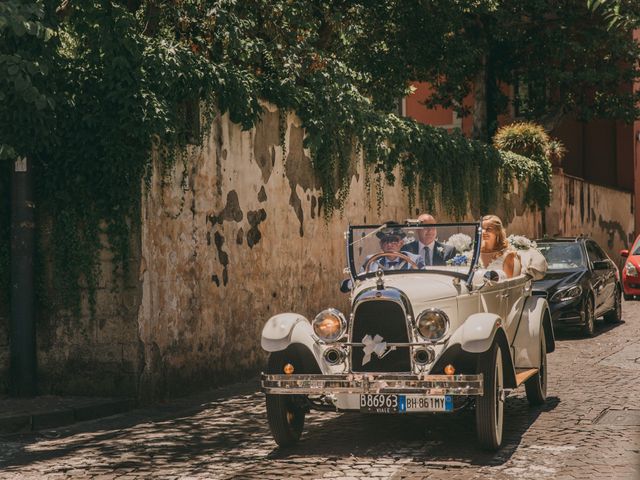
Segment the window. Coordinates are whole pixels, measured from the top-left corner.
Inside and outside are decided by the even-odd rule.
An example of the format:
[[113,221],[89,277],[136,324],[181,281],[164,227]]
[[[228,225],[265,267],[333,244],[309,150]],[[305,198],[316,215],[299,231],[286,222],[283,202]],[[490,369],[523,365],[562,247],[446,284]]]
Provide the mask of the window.
[[606,259],[602,255],[602,250],[592,241],[588,241],[586,244],[587,252],[589,259],[592,264],[595,262],[600,261]]
[[552,242],[548,243],[538,243],[538,249],[543,255],[547,261],[549,270],[559,270],[581,268],[585,267],[584,257],[580,244],[575,242]]
[[513,106],[513,114],[515,118],[529,118],[541,115],[544,111],[548,97],[548,88],[545,80],[530,80],[521,78],[515,81],[513,88],[513,96],[512,100]]

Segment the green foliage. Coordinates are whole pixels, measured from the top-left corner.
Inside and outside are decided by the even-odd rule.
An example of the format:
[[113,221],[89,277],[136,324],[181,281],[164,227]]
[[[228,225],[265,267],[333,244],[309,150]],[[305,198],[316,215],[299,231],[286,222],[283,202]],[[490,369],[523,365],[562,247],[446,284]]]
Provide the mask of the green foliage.
[[0,162],[0,313],[7,313],[4,309],[9,305],[10,289],[10,284],[9,280],[10,274],[10,186],[9,182],[11,162]]
[[[452,103],[467,89],[468,65],[477,66],[477,48],[468,49],[456,34],[477,11],[489,16],[496,14],[497,3],[478,0],[418,2],[345,2],[341,0],[188,0],[169,2],[98,0],[68,3],[55,14],[59,2],[8,0],[0,4],[0,92],[6,92],[10,102],[0,102],[0,150],[4,159],[26,154],[34,161],[41,242],[53,253],[47,274],[58,307],[78,306],[81,286],[88,288],[91,300],[97,286],[101,238],[106,238],[120,269],[128,269],[130,238],[139,220],[139,203],[145,179],[149,178],[152,155],[156,151],[165,169],[172,167],[194,135],[185,127],[185,105],[199,100],[205,120],[219,111],[244,128],[252,128],[261,117],[260,99],[268,100],[283,110],[294,110],[302,120],[315,169],[323,189],[325,215],[340,207],[347,193],[349,173],[358,152],[362,151],[367,167],[374,175],[378,193],[384,182],[393,182],[397,166],[410,198],[416,190],[429,209],[434,207],[438,192],[452,215],[464,216],[470,202],[488,212],[502,190],[498,172],[522,177],[526,172],[546,178],[538,165],[514,162],[493,147],[389,114],[412,80],[422,80],[446,73]],[[542,190],[533,196],[540,206]]]
[[50,132],[54,126],[53,120],[54,96],[49,86],[51,71],[51,62],[55,55],[55,32],[47,22],[44,1],[26,2],[9,1],[0,3],[0,160],[13,159],[19,154],[24,155],[34,153],[34,137],[47,146],[51,138]]
[[495,147],[505,152],[504,159],[505,170],[513,173],[518,180],[528,181],[528,188],[525,198],[528,202],[541,208],[550,205],[551,193],[552,166],[550,157],[562,156],[564,149],[562,145],[558,140],[552,140],[545,130],[539,125],[527,122],[521,122],[504,126],[499,129],[494,138]]
[[618,29],[631,30],[640,26],[640,4],[635,0],[587,0],[587,7],[593,12],[600,15],[609,22],[608,29]]
[[[631,85],[640,78],[640,70],[637,60],[640,56],[640,47],[631,30],[640,23],[640,3],[635,0],[574,0],[560,1],[538,0],[501,0],[493,2],[479,1],[477,8],[467,8],[466,2],[449,2],[450,34],[445,36],[444,51],[448,53],[438,63],[429,59],[418,66],[418,78],[431,82],[436,90],[427,104],[455,107],[462,115],[469,113],[468,95],[472,92],[473,82],[482,77],[486,88],[489,137],[496,129],[498,115],[516,109],[517,116],[553,127],[563,115],[575,115],[583,121],[598,117],[621,119],[629,123],[640,117],[640,92],[632,92]],[[502,85],[513,86],[515,95],[511,95]],[[460,8],[451,14],[455,4]]]
[[550,137],[542,126],[528,122],[518,122],[501,127],[494,137],[494,145],[499,149],[517,153],[523,156],[535,158],[544,158],[550,142]]

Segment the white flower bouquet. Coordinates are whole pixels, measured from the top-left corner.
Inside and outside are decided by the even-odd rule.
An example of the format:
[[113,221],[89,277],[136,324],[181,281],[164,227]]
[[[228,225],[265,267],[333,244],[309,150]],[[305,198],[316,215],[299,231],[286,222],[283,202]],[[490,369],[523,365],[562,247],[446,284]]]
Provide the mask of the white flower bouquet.
[[525,236],[517,235],[510,235],[507,239],[508,243],[516,250],[528,250],[532,248],[537,248],[536,242],[532,241]]
[[458,253],[463,254],[470,251],[472,247],[473,242],[470,236],[462,233],[452,234],[445,243],[445,244],[454,248]]

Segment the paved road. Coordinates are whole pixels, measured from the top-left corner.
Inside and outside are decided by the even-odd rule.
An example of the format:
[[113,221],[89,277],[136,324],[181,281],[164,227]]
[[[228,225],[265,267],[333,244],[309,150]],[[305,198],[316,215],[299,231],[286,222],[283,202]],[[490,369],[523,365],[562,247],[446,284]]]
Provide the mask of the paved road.
[[497,454],[487,454],[476,448],[472,411],[445,416],[362,416],[358,414],[312,413],[308,420],[303,442],[291,451],[279,451],[270,437],[265,420],[264,400],[253,384],[238,385],[204,396],[190,398],[177,404],[136,411],[55,431],[0,438],[0,478],[232,478],[245,479],[315,478],[468,479],[484,478],[507,479],[640,479],[640,302],[625,302],[623,323],[613,326],[598,325],[597,336],[586,340],[570,332],[559,333],[557,351],[549,356],[549,402],[544,408],[529,408],[521,389],[507,398],[505,447]]

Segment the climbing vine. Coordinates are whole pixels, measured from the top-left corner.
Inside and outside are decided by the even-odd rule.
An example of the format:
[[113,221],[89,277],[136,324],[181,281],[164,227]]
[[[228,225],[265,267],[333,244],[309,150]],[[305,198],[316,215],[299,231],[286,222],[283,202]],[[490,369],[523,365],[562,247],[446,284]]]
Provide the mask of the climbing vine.
[[[396,100],[407,93],[413,59],[406,56],[413,38],[402,33],[403,24],[428,34],[434,45],[420,54],[435,61],[441,53],[436,43],[449,26],[444,20],[424,31],[424,25],[411,23],[420,12],[398,0],[370,10],[361,2],[282,0],[146,2],[138,0],[70,2],[9,0],[0,4],[0,67],[14,76],[0,78],[3,92],[13,99],[9,106],[1,105],[0,160],[26,154],[34,163],[40,246],[47,253],[41,277],[56,307],[79,309],[82,289],[88,289],[89,308],[94,308],[100,269],[100,251],[107,247],[113,252],[116,267],[125,275],[130,263],[131,239],[139,227],[141,191],[149,181],[154,156],[165,172],[170,172],[188,144],[201,142],[215,115],[228,113],[231,120],[250,130],[260,120],[262,99],[299,116],[306,131],[305,146],[311,150],[313,166],[323,189],[322,205],[327,216],[342,205],[348,193],[349,173],[359,152],[373,175],[379,202],[384,182],[393,184],[397,172],[411,199],[414,193],[432,210],[439,198],[453,216],[463,216],[471,200],[485,210],[489,210],[511,177],[532,178],[531,203],[543,207],[550,184],[537,163],[498,151],[494,147],[392,114]],[[3,206],[0,210],[0,264],[8,266],[8,220]],[[201,129],[195,132],[188,119],[189,105],[200,106]],[[1,169],[0,195],[7,196],[8,168]],[[384,62],[362,60],[380,57]],[[0,278],[9,274],[0,269]]]

